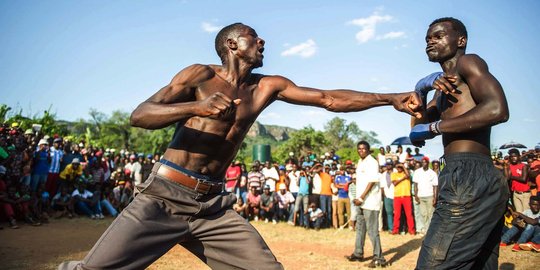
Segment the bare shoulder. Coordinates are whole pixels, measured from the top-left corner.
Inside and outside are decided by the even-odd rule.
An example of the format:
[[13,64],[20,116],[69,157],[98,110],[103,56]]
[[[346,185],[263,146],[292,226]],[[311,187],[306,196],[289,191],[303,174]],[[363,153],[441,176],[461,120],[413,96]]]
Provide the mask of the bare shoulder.
[[285,89],[289,86],[294,84],[292,81],[285,77],[280,75],[266,75],[256,74],[261,76],[260,79],[259,83],[263,88],[275,91],[280,91]]
[[192,85],[208,80],[215,76],[216,73],[215,68],[216,70],[219,66],[206,65],[202,64],[194,64],[185,68],[175,75],[170,84],[175,84]]
[[457,70],[460,75],[467,77],[473,75],[479,75],[483,73],[488,72],[488,67],[486,62],[479,56],[475,54],[465,54],[458,59],[457,66]]

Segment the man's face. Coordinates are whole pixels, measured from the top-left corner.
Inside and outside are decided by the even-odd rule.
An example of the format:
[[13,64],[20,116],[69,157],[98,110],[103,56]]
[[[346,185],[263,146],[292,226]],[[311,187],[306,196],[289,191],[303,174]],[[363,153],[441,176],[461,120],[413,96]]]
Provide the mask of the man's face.
[[426,53],[430,62],[443,62],[455,56],[456,53],[459,48],[458,41],[460,38],[457,32],[453,28],[450,22],[443,22],[432,25],[428,30],[425,38],[426,44]]
[[516,164],[520,161],[520,156],[518,154],[514,153],[513,152],[510,156],[510,163],[515,165]]
[[440,165],[438,162],[436,162],[432,163],[432,165],[434,170],[438,170]]
[[426,170],[429,168],[429,162],[426,160],[422,160],[422,167],[425,171]]
[[255,30],[248,26],[245,26],[244,28],[238,31],[237,46],[236,55],[242,58],[250,64],[255,68],[262,67],[263,65],[263,54],[265,41],[263,39],[259,38]]
[[362,159],[366,158],[369,154],[369,149],[365,146],[367,145],[361,144],[359,144],[357,148],[357,151],[359,155]]
[[529,204],[531,211],[535,214],[539,212],[540,210],[540,202],[536,201],[531,201]]
[[268,168],[270,168],[270,162],[268,161],[265,162],[265,167]]

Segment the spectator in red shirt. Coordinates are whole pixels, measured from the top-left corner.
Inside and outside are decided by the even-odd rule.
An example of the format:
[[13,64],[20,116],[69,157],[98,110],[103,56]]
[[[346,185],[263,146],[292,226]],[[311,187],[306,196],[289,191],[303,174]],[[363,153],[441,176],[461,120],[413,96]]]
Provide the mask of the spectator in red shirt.
[[[237,186],[238,188],[241,175],[242,174],[239,161],[234,161],[228,168],[226,172],[226,185],[225,187],[227,192],[234,192]],[[239,194],[236,195],[239,196]]]
[[528,204],[531,195],[530,191],[530,187],[527,180],[528,178],[528,166],[521,162],[520,152],[517,149],[513,148],[509,150],[509,164],[505,170],[505,174],[507,178],[511,183],[511,190],[513,194],[513,202],[517,212],[521,213],[529,208]]

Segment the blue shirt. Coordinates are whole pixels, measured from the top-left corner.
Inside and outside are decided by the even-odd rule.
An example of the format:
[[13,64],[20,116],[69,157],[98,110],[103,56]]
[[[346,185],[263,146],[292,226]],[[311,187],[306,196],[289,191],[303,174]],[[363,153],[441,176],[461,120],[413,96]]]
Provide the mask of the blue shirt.
[[306,176],[300,176],[299,181],[300,182],[299,189],[298,193],[302,195],[308,195],[309,193],[309,182],[308,184]]
[[[337,176],[336,176],[334,181],[336,185],[337,184],[345,185],[352,180],[350,176],[343,175],[339,175]],[[348,191],[343,188],[338,188],[338,198],[348,198]]]
[[48,157],[49,155],[47,151],[36,151],[34,154],[34,158],[35,162],[33,172],[33,174],[40,174],[40,175],[44,174],[48,174],[49,170]]
[[49,170],[49,173],[59,173],[60,171],[60,161],[62,158],[64,154],[62,150],[58,150],[53,147],[51,147],[50,156],[51,154],[51,162]]

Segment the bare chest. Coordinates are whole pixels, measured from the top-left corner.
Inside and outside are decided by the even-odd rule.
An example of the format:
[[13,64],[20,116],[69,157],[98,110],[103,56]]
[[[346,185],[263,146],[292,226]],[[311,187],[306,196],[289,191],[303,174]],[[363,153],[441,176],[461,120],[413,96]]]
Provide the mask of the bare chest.
[[454,118],[463,114],[467,112],[476,106],[476,102],[471,94],[470,90],[467,84],[462,82],[457,85],[457,89],[456,93],[447,94],[439,93],[437,100],[437,106],[441,114],[441,119],[447,119]]

